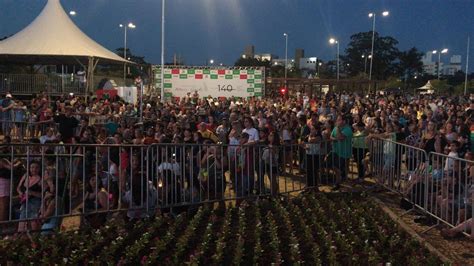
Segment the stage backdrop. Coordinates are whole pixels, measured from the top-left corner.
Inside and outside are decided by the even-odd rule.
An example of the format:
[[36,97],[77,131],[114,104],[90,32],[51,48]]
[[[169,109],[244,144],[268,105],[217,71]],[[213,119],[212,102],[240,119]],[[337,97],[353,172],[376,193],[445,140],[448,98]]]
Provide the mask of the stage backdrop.
[[[216,68],[182,67],[165,67],[164,76],[165,98],[178,97],[185,97],[189,91],[192,95],[196,90],[201,98],[211,96],[215,98],[224,97],[240,97],[244,98],[253,97],[262,97],[264,90],[264,68],[248,68],[244,69],[234,68]],[[155,87],[159,93],[161,86],[161,70],[160,66],[153,67]]]

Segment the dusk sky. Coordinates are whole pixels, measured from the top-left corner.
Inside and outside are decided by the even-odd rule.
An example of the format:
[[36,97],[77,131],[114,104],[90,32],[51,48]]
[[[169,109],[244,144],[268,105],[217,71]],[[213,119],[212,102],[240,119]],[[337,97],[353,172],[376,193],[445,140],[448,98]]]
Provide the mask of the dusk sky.
[[[294,57],[294,48],[303,48],[307,57],[316,56],[328,61],[335,57],[335,47],[329,45],[328,38],[333,37],[339,38],[342,54],[352,34],[371,30],[372,20],[366,15],[372,11],[380,13],[385,10],[391,11],[388,17],[377,16],[376,31],[385,36],[390,35],[399,41],[398,49],[404,50],[414,46],[423,51],[444,48],[449,48],[449,55],[443,57],[446,63],[450,55],[461,55],[464,72],[465,68],[467,35],[471,36],[471,56],[469,72],[474,72],[474,0],[394,0],[388,1],[360,0],[167,0],[166,17],[166,61],[171,61],[174,53],[180,54],[188,65],[204,65],[206,61],[212,58],[217,62],[232,65],[242,52],[245,46],[251,44],[255,45],[256,53],[271,53],[283,58],[285,46],[284,32],[289,33],[289,58]],[[61,0],[66,11],[74,10],[78,13],[73,19],[86,34],[104,46],[112,50],[123,46],[123,30],[117,26],[121,23],[132,22],[138,27],[128,33],[128,45],[134,54],[145,56],[147,61],[154,63],[160,63],[161,27],[161,0]],[[47,0],[0,0],[0,36],[11,35],[25,27],[38,15],[45,4]]]

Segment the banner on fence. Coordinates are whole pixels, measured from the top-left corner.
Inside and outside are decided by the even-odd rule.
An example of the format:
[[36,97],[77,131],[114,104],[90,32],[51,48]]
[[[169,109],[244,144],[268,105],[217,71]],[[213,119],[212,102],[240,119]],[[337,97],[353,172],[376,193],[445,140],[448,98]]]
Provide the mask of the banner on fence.
[[[235,69],[227,68],[226,69],[200,68],[169,67],[164,69],[164,86],[166,98],[175,97],[184,97],[189,93],[193,94],[196,90],[200,97],[206,97],[210,95],[214,98],[225,97],[240,97],[244,98],[253,97],[259,97],[263,96],[264,86],[264,68]],[[156,88],[161,88],[161,68],[157,66],[153,68]]]

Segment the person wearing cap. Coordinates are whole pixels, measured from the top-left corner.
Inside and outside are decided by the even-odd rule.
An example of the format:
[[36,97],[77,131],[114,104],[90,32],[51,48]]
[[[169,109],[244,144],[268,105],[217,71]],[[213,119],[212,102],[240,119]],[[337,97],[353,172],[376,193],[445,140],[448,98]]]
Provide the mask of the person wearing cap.
[[1,101],[1,109],[0,107],[1,113],[3,135],[6,136],[10,136],[12,123],[12,110],[14,106],[14,102],[12,99],[12,94],[8,92],[5,97],[6,98]]

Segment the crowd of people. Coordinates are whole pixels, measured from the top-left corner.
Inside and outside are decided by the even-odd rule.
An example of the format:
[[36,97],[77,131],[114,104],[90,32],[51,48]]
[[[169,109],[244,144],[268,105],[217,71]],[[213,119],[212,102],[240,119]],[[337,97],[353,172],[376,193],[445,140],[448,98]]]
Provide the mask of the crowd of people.
[[[171,198],[192,201],[195,195],[207,189],[207,199],[220,199],[229,186],[238,196],[260,193],[268,188],[271,193],[279,193],[279,175],[293,167],[307,178],[301,181],[311,187],[319,185],[327,168],[335,174],[334,189],[339,189],[339,184],[347,179],[351,161],[357,166],[357,179],[362,180],[375,172],[376,165],[401,169],[402,155],[383,146],[380,150],[382,162],[376,162],[369,140],[373,138],[387,139],[423,150],[426,154],[437,153],[472,160],[474,149],[474,100],[467,97],[457,97],[394,95],[360,95],[356,93],[342,93],[311,97],[299,93],[296,97],[232,99],[201,98],[197,93],[162,104],[158,98],[146,97],[142,105],[125,102],[119,99],[84,98],[72,95],[52,97],[42,92],[27,103],[15,99],[8,93],[0,102],[4,154],[12,154],[7,145],[13,143],[56,144],[104,144],[110,147],[104,150],[63,148],[62,152],[83,156],[71,159],[71,169],[59,160],[48,160],[47,156],[28,156],[28,160],[11,161],[7,155],[0,160],[0,221],[9,219],[10,187],[13,183],[21,200],[21,218],[43,217],[43,223],[35,226],[49,228],[58,203],[56,190],[68,191],[72,199],[81,193],[78,183],[82,181],[85,188],[84,208],[104,210],[126,204],[137,206],[159,204],[156,191],[178,186],[185,189],[170,189]],[[464,185],[463,190],[438,192],[439,201],[448,203],[455,198],[472,193],[474,172],[468,171],[468,175],[453,181]],[[418,170],[419,158],[413,159],[415,153],[405,152],[408,171]],[[470,200],[463,206],[465,219],[459,219],[458,225],[472,220]],[[158,166],[156,176],[144,178],[144,172],[155,172],[142,165],[147,160]],[[22,164],[28,173],[11,183],[11,177]],[[455,160],[448,160],[440,171],[451,172],[456,171]],[[53,155],[61,152],[58,147],[50,146],[36,152]],[[146,154],[138,147],[150,147],[158,143],[155,155]],[[130,216],[141,216],[147,214],[137,211]],[[435,179],[437,166],[430,171]],[[232,181],[227,185],[226,172]],[[465,167],[472,167],[472,163],[466,163]],[[72,176],[67,182],[66,174]]]

